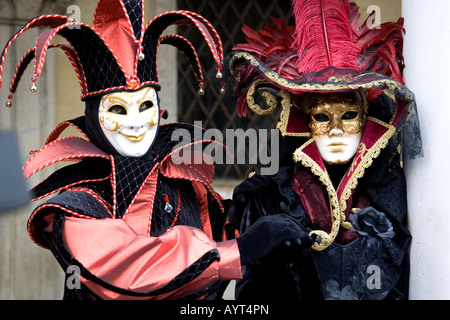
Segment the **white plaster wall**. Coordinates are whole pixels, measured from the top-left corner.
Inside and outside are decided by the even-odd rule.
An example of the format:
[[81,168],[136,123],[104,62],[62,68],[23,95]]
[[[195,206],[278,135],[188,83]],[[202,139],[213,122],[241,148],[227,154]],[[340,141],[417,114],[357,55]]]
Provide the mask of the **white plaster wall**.
[[450,1],[446,0],[403,0],[402,13],[405,19],[406,32],[404,53],[406,62],[405,76],[407,85],[416,95],[421,126],[425,157],[421,159],[405,162],[408,186],[409,225],[413,238],[411,256],[410,299],[450,299],[450,210],[448,204],[450,176],[449,162],[450,158],[450,101],[448,97],[450,82],[450,26],[447,15],[450,11]]

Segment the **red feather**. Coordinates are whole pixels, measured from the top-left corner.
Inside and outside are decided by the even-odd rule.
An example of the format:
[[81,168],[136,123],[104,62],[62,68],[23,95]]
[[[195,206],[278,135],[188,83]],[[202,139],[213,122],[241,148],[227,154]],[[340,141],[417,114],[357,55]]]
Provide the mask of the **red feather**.
[[296,23],[296,38],[293,44],[293,48],[297,51],[299,56],[297,65],[300,75],[313,71],[319,71],[327,67],[333,66],[339,68],[359,70],[359,66],[355,63],[356,57],[360,51],[355,42],[357,36],[350,23],[349,16],[351,9],[348,0],[293,0],[294,11],[293,12]]
[[[238,44],[232,49],[246,51],[252,54],[283,77],[291,80],[300,78],[306,73],[312,71],[318,71],[331,66],[347,69],[371,71],[388,76],[399,82],[403,83],[402,76],[404,66],[403,53],[403,18],[399,19],[396,23],[392,22],[384,23],[375,28],[369,28],[367,21],[374,18],[373,12],[361,26],[359,8],[355,3],[350,3],[346,0],[293,0],[295,22],[296,26],[287,26],[283,19],[271,18],[275,25],[268,25],[258,32],[245,25],[242,30],[245,35],[247,43]],[[242,64],[235,67],[235,71],[239,76],[240,80],[235,88],[235,94],[238,98],[237,105],[238,115],[246,117],[246,93],[253,82],[263,77],[248,65]],[[383,91],[371,89],[369,93],[368,100],[373,100]]]
[[361,28],[361,33],[358,39],[358,44],[361,48],[361,53],[358,60],[364,70],[376,72],[390,77],[399,82],[403,83],[402,73],[404,68],[403,49],[403,19],[401,18],[395,23],[390,22],[382,24],[377,28],[367,29],[365,22]]
[[255,55],[259,59],[266,63],[268,58],[275,54],[280,54],[285,55],[286,52],[292,51],[291,46],[293,39],[293,35],[294,27],[288,27],[285,23],[283,19],[272,18],[272,19],[276,26],[268,25],[266,26],[258,32],[245,25],[243,26],[242,30],[245,36],[247,43],[237,44],[232,50],[241,50],[249,52]]

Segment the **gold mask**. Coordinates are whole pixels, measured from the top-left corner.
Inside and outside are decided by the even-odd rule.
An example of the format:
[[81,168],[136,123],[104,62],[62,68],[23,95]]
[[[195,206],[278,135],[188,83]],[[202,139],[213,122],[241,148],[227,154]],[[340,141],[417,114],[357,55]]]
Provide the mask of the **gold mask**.
[[359,102],[349,98],[347,93],[341,94],[320,94],[309,100],[309,109],[308,113],[309,119],[309,126],[313,137],[324,161],[329,164],[338,164],[345,163],[352,159],[356,152],[360,143],[365,124],[365,104],[363,99]]
[[338,129],[349,134],[356,134],[362,132],[364,128],[365,118],[363,109],[357,105],[338,101],[328,100],[318,102],[312,109],[309,114],[310,116],[310,130],[313,135],[320,135],[329,134],[334,129]]

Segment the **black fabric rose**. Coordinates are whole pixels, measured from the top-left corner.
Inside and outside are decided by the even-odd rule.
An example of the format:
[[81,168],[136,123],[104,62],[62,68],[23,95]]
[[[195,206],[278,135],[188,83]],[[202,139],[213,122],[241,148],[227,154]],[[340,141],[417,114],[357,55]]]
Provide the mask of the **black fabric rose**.
[[395,234],[392,224],[383,212],[378,211],[372,207],[368,207],[363,209],[357,209],[354,214],[350,215],[349,219],[353,227],[351,231],[357,232],[359,234],[363,236],[374,237],[382,239],[392,239]]
[[327,300],[355,300],[357,299],[356,294],[353,289],[351,285],[347,285],[341,290],[338,282],[334,280],[330,279],[331,280],[328,280],[324,287],[324,298]]

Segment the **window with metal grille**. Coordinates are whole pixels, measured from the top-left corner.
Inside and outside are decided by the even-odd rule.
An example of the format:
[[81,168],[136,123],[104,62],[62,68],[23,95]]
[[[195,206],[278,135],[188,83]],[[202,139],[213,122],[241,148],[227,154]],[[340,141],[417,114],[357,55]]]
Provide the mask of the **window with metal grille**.
[[[255,129],[274,129],[278,120],[279,113],[275,113],[270,116],[264,117],[259,116],[249,111],[246,118],[239,118],[235,110],[234,102],[220,94],[219,89],[209,79],[205,79],[205,94],[201,96],[198,93],[198,85],[187,61],[180,53],[177,64],[178,72],[178,117],[181,122],[193,123],[200,120],[205,129],[215,128],[220,130],[225,138],[226,129],[236,130],[241,129],[245,131],[250,128]],[[216,28],[223,42],[225,56],[231,51],[233,46],[246,41],[241,29],[244,24],[258,31],[266,25],[272,23],[270,17],[283,18],[291,25],[293,24],[292,11],[290,0],[178,0],[177,9],[193,11],[203,16]],[[244,179],[251,171],[257,171],[258,164],[250,164],[247,142],[242,146],[235,145],[239,148],[245,148],[245,163],[241,164],[236,160],[216,165],[216,178],[229,179]],[[190,40],[197,51],[203,68],[213,68],[215,73],[215,65],[206,43],[198,31],[193,28],[179,27],[178,33]],[[243,150],[239,150],[233,153],[235,157]],[[267,144],[270,148],[270,135]],[[205,75],[209,70],[204,70]]]

